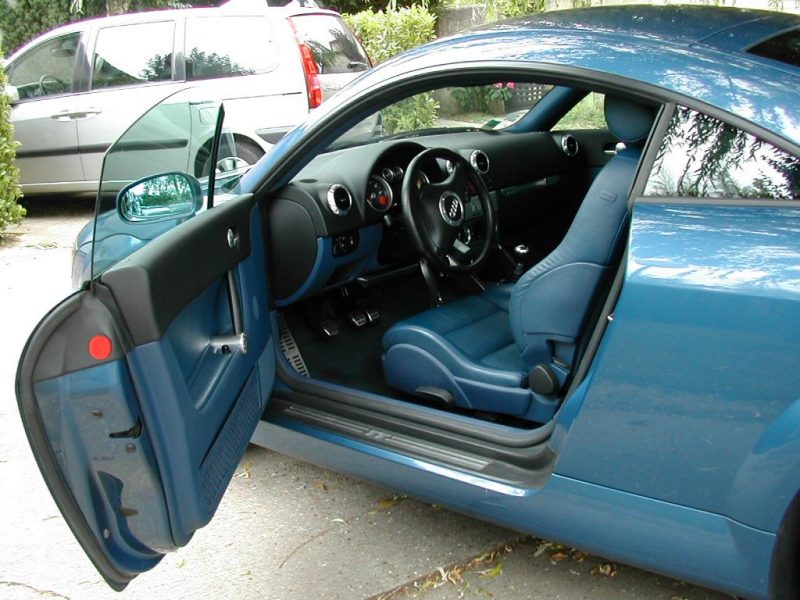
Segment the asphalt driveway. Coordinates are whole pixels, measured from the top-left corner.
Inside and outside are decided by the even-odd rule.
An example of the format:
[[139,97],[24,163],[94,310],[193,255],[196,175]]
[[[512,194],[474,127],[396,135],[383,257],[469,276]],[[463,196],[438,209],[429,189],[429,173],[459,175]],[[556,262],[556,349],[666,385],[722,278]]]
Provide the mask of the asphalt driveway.
[[220,598],[284,600],[297,599],[423,598],[431,600],[465,598],[720,600],[729,597],[499,528],[263,449],[251,447],[245,455],[212,523],[197,534],[188,547],[167,557],[156,570],[137,579],[120,595],[107,587],[78,546],[47,491],[29,449],[18,417],[13,389],[16,364],[26,337],[46,311],[70,291],[70,250],[76,232],[91,215],[91,203],[54,199],[31,202],[30,216],[22,226],[12,229],[0,248],[0,311],[4,342],[0,351],[0,586],[0,597],[9,599],[54,598]]

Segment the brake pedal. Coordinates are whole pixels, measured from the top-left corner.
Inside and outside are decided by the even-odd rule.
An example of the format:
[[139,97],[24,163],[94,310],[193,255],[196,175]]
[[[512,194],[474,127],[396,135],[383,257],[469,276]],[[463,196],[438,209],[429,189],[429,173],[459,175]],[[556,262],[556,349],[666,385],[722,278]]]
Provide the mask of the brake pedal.
[[364,311],[360,310],[354,310],[347,313],[348,317],[350,321],[355,327],[360,328],[367,324],[368,316]]
[[365,312],[367,320],[371,324],[376,323],[380,318],[380,312],[376,309],[367,309]]

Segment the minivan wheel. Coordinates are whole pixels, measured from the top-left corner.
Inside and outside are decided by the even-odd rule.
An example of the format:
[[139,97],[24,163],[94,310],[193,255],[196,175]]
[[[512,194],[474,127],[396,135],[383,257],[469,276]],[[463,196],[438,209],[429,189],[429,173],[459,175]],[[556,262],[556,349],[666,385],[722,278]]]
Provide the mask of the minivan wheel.
[[[229,156],[218,157],[216,165],[216,173],[220,174],[247,167],[255,163],[264,155],[264,151],[259,147],[251,142],[237,140],[235,144],[235,155]],[[205,151],[201,151],[202,161],[198,161],[197,176],[202,176],[209,172],[209,166],[210,156],[208,156],[208,151],[204,149]]]

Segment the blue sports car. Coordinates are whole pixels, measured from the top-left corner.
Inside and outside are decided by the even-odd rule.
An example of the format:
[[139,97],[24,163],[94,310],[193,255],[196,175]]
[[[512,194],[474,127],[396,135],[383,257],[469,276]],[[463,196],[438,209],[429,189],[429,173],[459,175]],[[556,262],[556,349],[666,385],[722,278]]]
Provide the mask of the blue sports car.
[[121,589],[209,522],[249,441],[463,512],[641,567],[749,598],[800,599],[800,18],[777,13],[704,7],[624,7],[555,12],[494,24],[417,48],[366,73],[320,108],[245,174],[225,169],[224,108],[185,90],[145,114],[107,153],[93,229],[91,278],[41,321],[20,359],[16,392],[29,440],[51,492],[87,554],[113,589]]

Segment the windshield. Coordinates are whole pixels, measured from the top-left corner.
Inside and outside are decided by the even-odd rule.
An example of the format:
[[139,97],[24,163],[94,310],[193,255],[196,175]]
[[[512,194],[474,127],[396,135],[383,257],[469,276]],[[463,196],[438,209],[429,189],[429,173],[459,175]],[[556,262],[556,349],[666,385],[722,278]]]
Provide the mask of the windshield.
[[343,135],[330,146],[329,150],[370,143],[390,138],[414,137],[434,132],[461,131],[471,129],[496,130],[511,126],[523,117],[552,89],[551,85],[510,81],[505,81],[484,85],[440,88],[405,98],[389,105],[362,121]]
[[[176,93],[152,108],[136,121],[109,149],[104,160],[95,218],[92,254],[92,278],[94,278],[156,237],[193,215],[185,215],[142,223],[132,222],[121,217],[117,206],[119,193],[132,183],[155,174],[166,173],[184,173],[197,180],[204,199],[208,196],[208,185],[214,136],[218,123],[224,113],[220,102],[206,100],[197,88],[189,88]],[[219,159],[231,154],[232,136],[222,134],[218,152],[216,189],[230,184],[231,179],[242,175],[237,171],[220,173],[220,165],[227,165],[227,161]]]

